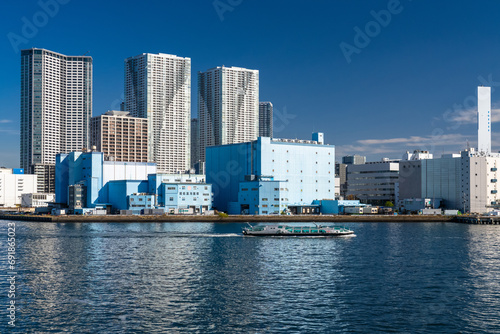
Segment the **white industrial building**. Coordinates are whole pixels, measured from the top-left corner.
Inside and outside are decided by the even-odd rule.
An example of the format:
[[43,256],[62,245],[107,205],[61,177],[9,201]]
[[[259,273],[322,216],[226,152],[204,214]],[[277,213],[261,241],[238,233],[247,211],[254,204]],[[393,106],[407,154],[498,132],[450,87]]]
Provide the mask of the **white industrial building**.
[[22,195],[24,194],[37,192],[37,176],[33,174],[18,174],[14,173],[13,169],[4,168],[0,168],[0,207],[14,207],[17,205],[21,205],[22,201]]
[[191,59],[162,53],[156,54],[145,53],[125,59],[125,110],[130,111],[131,116],[136,117],[147,118],[148,144],[148,162],[156,162],[158,171],[168,173],[185,172],[190,168],[191,146]]
[[404,161],[400,164],[399,187],[400,200],[424,198],[433,199],[442,199],[441,204],[443,209],[455,209],[463,212],[484,213],[497,209],[500,205],[500,198],[498,181],[500,177],[498,170],[500,166],[500,153],[491,153],[491,116],[490,87],[478,87],[478,151],[471,147],[458,154],[448,154],[436,159],[426,159],[414,161]]
[[48,203],[53,202],[55,202],[55,194],[53,193],[29,193],[25,194],[22,194],[21,205],[23,207],[33,208],[42,207],[48,207]]
[[205,162],[205,148],[210,146],[231,144],[254,141],[259,135],[259,71],[236,67],[228,67],[222,66],[198,73],[198,114],[200,130],[200,161]]
[[461,164],[462,168],[461,173],[462,177],[461,188],[460,190],[463,197],[464,209],[466,212],[485,213],[499,207],[500,203],[500,198],[498,182],[500,175],[498,171],[500,167],[500,157],[497,153],[494,157],[490,153],[487,157],[480,153],[476,153],[472,149],[469,151],[462,151]]

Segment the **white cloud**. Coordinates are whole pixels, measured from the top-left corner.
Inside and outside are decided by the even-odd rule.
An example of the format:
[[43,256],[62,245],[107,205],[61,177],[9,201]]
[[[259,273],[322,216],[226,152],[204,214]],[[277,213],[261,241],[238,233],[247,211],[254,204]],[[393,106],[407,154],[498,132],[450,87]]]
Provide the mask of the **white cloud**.
[[[458,124],[477,124],[477,109],[475,108],[465,110],[457,110],[451,113],[446,116],[446,121]],[[493,123],[500,122],[500,109],[497,104],[496,108],[491,109],[491,122]]]
[[459,134],[449,134],[445,135],[429,136],[424,137],[418,136],[413,136],[405,138],[374,139],[370,139],[358,140],[357,142],[363,145],[373,145],[396,144],[404,144],[407,146],[423,145],[427,145],[431,144],[436,146],[451,145],[455,145],[461,141],[465,142],[467,138],[463,135]]
[[5,119],[0,119],[0,123],[4,123],[2,124],[7,123],[11,123],[12,121],[13,120]]
[[368,159],[372,161],[382,157],[399,158],[407,151],[412,151],[417,149],[422,150],[426,150],[439,156],[443,153],[457,153],[466,147],[468,139],[473,139],[468,143],[472,147],[476,147],[476,140],[475,136],[469,136],[454,133],[434,136],[416,136],[378,139],[365,139],[359,140],[352,144],[344,145],[336,145],[337,157],[355,154],[365,155]]

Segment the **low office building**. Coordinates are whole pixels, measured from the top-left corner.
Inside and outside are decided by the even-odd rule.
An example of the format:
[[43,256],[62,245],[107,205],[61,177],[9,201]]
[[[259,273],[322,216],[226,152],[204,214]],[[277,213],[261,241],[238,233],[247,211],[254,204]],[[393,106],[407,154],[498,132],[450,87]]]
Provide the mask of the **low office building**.
[[[277,181],[286,182],[287,195],[278,197],[289,199],[285,201],[279,201],[290,205],[310,205],[314,200],[329,199],[335,199],[335,150],[334,146],[322,144],[323,136],[315,136],[322,141],[308,140],[278,139],[265,137],[261,137],[254,141],[244,143],[206,147],[206,160],[207,182],[213,184],[214,194],[214,207],[221,211],[227,212],[232,201],[231,211],[241,209],[243,204],[250,206],[251,202],[239,203],[241,184],[250,180],[258,180],[263,177],[271,177]],[[249,213],[254,214],[255,210],[251,209]],[[233,203],[238,201],[239,205]],[[267,210],[257,210],[261,212]]]
[[339,189],[335,192],[338,193],[338,198],[345,199],[347,196],[347,169],[349,165],[360,164],[366,164],[366,156],[354,155],[352,156],[346,156],[342,157],[342,163],[335,163],[335,172],[337,179],[338,177]]
[[409,199],[399,200],[398,207],[401,213],[413,213],[413,214],[421,212],[421,210],[430,209],[436,209],[440,208],[441,204],[441,199],[437,198],[413,198]]
[[335,215],[340,214],[344,214],[345,208],[350,208],[355,207],[357,208],[366,206],[363,204],[361,204],[359,200],[321,200],[319,201],[314,201],[313,204],[318,204],[320,208],[320,212],[323,214],[331,214]]
[[347,197],[352,196],[363,203],[375,205],[383,205],[388,201],[396,203],[396,192],[399,170],[399,161],[384,159],[382,161],[376,162],[371,162],[363,164],[352,164],[347,167]]
[[157,195],[156,206],[164,206],[166,202],[164,195],[165,194],[164,187],[165,184],[204,184],[206,179],[205,175],[197,174],[176,174],[156,173],[148,175],[148,193]]
[[22,198],[23,194],[36,193],[37,191],[37,176],[33,174],[24,174],[24,169],[18,169],[0,168],[0,207],[14,207],[22,204]]
[[30,207],[35,208],[44,207],[48,207],[49,203],[54,202],[55,198],[55,194],[51,193],[30,193],[26,194],[22,194],[22,201],[21,206],[24,207]]
[[158,208],[163,208],[165,212],[171,214],[198,214],[210,212],[212,208],[212,187],[210,184],[202,183],[190,184],[192,183],[163,183],[157,197],[164,199],[161,203],[159,199]]
[[130,210],[134,213],[137,213],[144,212],[144,210],[150,210],[155,209],[155,195],[144,193],[134,193],[128,196],[128,210]]

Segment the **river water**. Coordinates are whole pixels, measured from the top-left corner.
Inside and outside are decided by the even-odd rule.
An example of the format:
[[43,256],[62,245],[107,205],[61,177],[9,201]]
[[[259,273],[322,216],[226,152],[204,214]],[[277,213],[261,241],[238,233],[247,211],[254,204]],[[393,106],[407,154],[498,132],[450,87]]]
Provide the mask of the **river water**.
[[[0,333],[335,333],[339,332],[364,333],[500,333],[500,227],[437,223],[354,223],[345,225],[355,230],[356,236],[335,238],[273,237],[242,237],[242,224],[181,223],[48,223],[16,222],[15,298],[7,298],[9,289],[7,259],[7,221],[0,221],[0,251],[2,262],[0,289],[1,314]],[[7,309],[10,300],[15,300],[15,328],[8,324]]]

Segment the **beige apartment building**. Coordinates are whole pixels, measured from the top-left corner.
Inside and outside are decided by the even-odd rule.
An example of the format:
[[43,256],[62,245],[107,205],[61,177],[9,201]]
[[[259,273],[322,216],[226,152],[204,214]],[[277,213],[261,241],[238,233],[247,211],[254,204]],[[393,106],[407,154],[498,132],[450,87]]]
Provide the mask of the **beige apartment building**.
[[104,153],[105,159],[115,161],[140,162],[148,162],[147,145],[148,138],[147,133],[147,119],[134,117],[129,116],[129,112],[123,111],[109,111],[104,114],[99,116],[93,117],[91,121],[91,132],[92,144],[96,150]]

